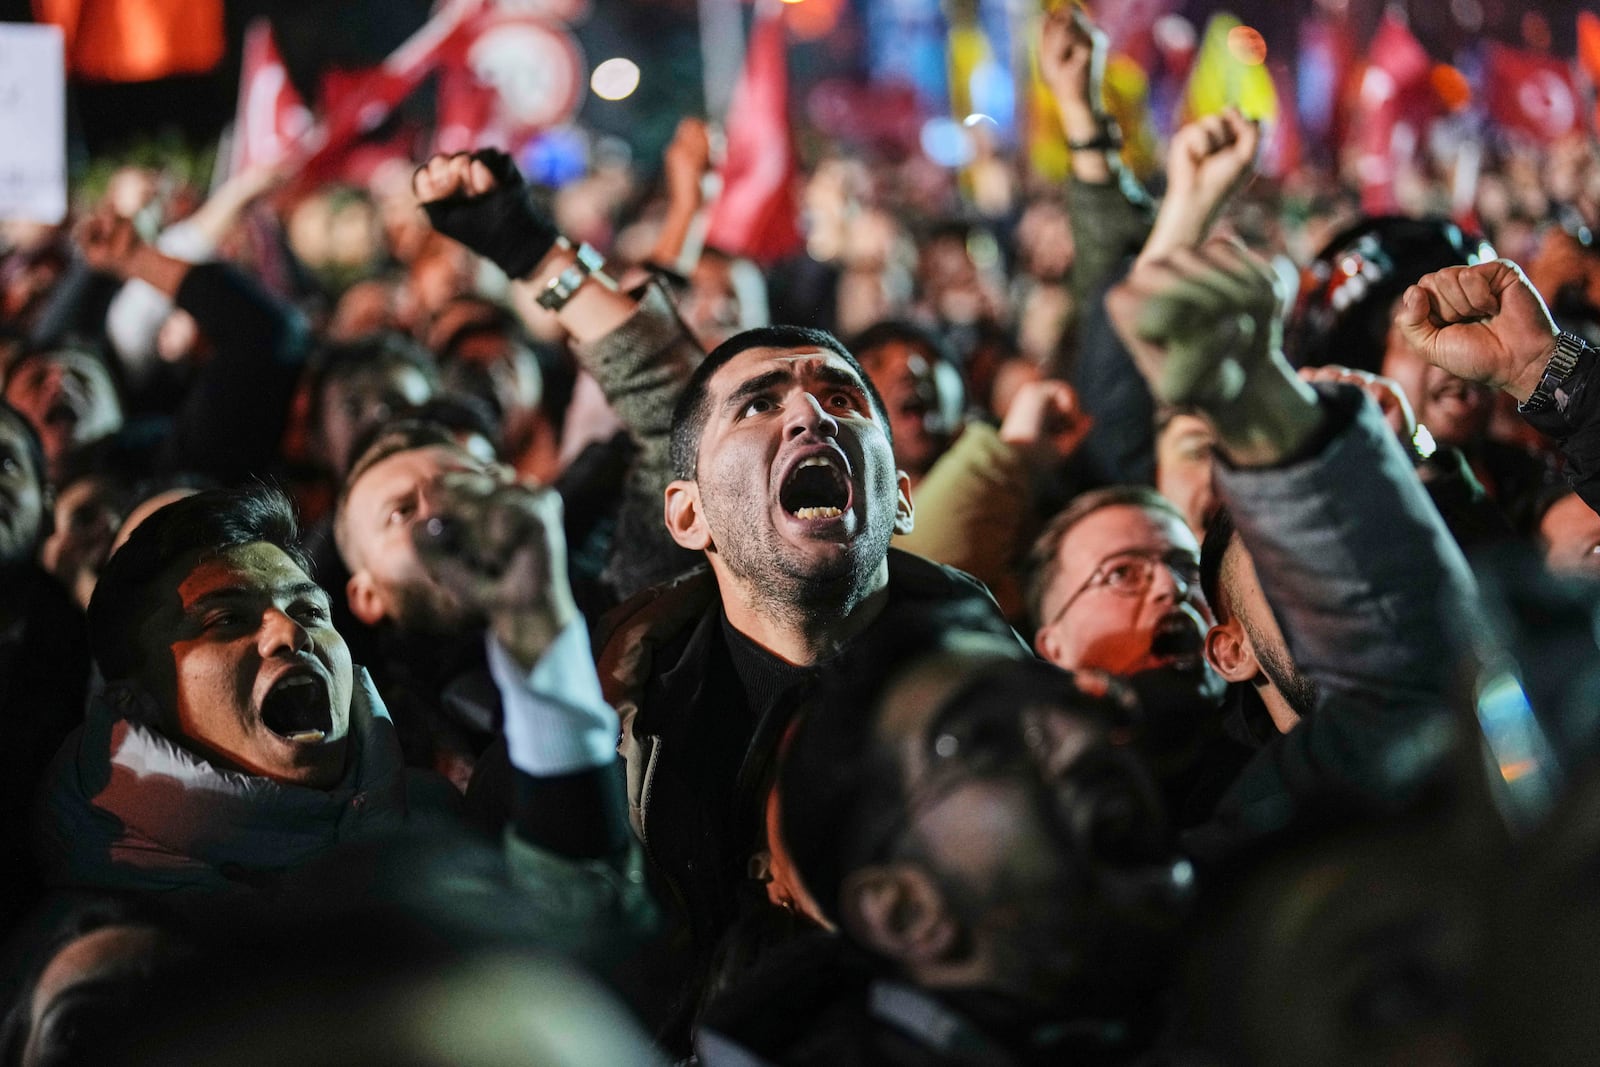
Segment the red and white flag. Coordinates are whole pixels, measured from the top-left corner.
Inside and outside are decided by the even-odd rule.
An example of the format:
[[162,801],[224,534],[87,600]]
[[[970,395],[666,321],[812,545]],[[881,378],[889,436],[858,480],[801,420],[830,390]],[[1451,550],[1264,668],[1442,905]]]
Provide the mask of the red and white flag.
[[775,262],[803,247],[793,186],[798,170],[788,114],[787,45],[781,4],[773,2],[757,10],[743,69],[735,88],[726,122],[727,153],[722,172],[722,192],[710,213],[706,243],[731,254],[747,256],[763,263]]
[[313,126],[313,116],[290,81],[267,20],[259,18],[252,21],[245,33],[242,57],[240,89],[228,163],[230,174],[238,174],[249,168],[274,166],[285,160],[294,150],[297,143]]
[[1381,20],[1369,52],[1369,62],[1360,79],[1357,103],[1350,133],[1356,144],[1363,213],[1371,215],[1390,214],[1400,210],[1394,186],[1400,169],[1414,153],[1418,140],[1418,127],[1435,101],[1428,79],[1433,63],[1425,50],[1401,19],[1389,12]]
[[1565,61],[1551,56],[1490,43],[1487,47],[1485,70],[1486,97],[1490,120],[1501,128],[1542,143],[1551,143],[1581,127],[1583,107],[1570,65]]

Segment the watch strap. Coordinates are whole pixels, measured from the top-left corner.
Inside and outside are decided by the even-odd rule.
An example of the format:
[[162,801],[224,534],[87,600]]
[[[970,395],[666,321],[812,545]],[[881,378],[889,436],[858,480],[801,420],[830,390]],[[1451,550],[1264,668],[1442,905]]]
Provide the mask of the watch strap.
[[1571,375],[1586,348],[1584,341],[1577,335],[1563,331],[1557,337],[1555,349],[1545,367],[1538,385],[1526,401],[1519,405],[1518,411],[1523,414],[1535,413],[1547,409],[1554,402],[1556,393]]

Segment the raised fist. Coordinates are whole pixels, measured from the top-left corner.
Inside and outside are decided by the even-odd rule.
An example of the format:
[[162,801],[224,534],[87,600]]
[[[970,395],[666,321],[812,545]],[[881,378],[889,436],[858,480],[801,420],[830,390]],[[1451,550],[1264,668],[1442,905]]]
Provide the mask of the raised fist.
[[1553,353],[1559,332],[1543,301],[1519,267],[1506,259],[1469,266],[1451,267],[1425,276],[1404,292],[1394,319],[1406,341],[1427,361],[1461,378],[1503,389],[1524,403],[1538,386],[1544,368]]
[[83,219],[74,230],[74,238],[86,261],[93,270],[126,278],[131,274],[133,259],[144,244],[132,222],[118,214],[110,206],[104,206]]
[[1280,355],[1283,303],[1270,267],[1232,240],[1210,240],[1198,249],[1181,248],[1164,257],[1138,262],[1125,280],[1107,293],[1106,306],[1110,319],[1160,403],[1216,409],[1236,399],[1255,370]]
[[464,604],[482,611],[504,647],[530,668],[548,644],[577,614],[567,574],[561,498],[554,490],[527,486],[490,472],[454,472],[440,479],[434,516],[413,528],[413,540],[423,565]]
[[532,204],[526,184],[509,156],[493,148],[474,152],[434,156],[413,173],[413,190],[435,229],[495,263],[512,279],[529,275],[550,250],[559,235],[548,218]]

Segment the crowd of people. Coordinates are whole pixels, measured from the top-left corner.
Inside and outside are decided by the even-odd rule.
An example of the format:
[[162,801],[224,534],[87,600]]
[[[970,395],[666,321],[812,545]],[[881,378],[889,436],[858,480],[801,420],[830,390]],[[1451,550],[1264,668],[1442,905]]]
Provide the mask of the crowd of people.
[[287,188],[284,172],[247,170],[198,202],[159,173],[128,167],[66,227],[8,226],[0,276],[0,706],[6,1064],[72,1063],[1343,1064],[1578,1063],[1592,1054],[1594,825],[1600,540],[1600,151],[1592,137],[1543,153],[1512,145],[1486,161],[1469,228],[1443,218],[1449,182],[1426,160],[1402,180],[1408,216],[1360,217],[1333,167],[1257,179],[1261,127],[1233,110],[1189,122],[1171,138],[1157,201],[1123,165],[1099,89],[1105,39],[1080,13],[1045,20],[1039,56],[1073,155],[1063,189],[983,172],[966,188],[924,160],[816,159],[806,180],[807,249],[768,268],[699,241],[712,139],[685,119],[650,190],[614,161],[549,196],[493,148],[376,168],[368,188]]

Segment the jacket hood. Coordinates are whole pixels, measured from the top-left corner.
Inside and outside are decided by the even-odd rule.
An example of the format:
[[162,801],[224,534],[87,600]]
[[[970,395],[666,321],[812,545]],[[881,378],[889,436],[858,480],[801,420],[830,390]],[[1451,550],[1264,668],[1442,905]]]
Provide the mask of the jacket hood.
[[219,768],[148,726],[125,719],[99,694],[91,702],[84,725],[69,737],[46,775],[36,820],[41,871],[49,885],[128,890],[216,889],[259,884],[324,852],[343,839],[400,824],[406,815],[404,766],[391,720],[365,669],[358,668],[352,698],[348,765],[341,781],[330,790],[319,790]]

